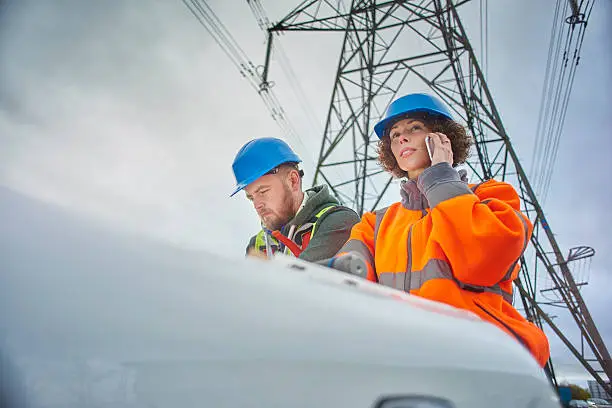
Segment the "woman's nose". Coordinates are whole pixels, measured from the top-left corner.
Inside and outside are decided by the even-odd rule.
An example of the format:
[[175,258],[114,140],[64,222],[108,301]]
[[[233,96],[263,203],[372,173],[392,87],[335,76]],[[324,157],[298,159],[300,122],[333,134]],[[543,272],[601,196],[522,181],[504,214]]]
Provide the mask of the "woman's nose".
[[409,142],[409,136],[407,132],[403,131],[399,134],[398,141],[401,145],[402,144],[406,142]]

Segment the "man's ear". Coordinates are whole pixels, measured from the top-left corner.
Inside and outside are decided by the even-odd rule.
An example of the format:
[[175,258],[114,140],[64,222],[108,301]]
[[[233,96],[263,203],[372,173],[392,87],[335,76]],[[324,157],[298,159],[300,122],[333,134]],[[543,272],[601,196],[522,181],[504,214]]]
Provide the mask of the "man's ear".
[[299,170],[293,169],[292,168],[288,175],[289,177],[290,186],[292,191],[297,191],[301,189],[300,175],[298,171]]

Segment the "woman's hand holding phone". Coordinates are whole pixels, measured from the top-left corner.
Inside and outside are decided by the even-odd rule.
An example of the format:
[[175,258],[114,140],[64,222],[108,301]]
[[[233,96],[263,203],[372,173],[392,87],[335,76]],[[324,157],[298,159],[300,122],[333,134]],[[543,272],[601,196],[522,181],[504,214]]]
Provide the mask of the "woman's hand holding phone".
[[451,143],[449,138],[445,135],[441,133],[437,132],[438,133],[431,133],[425,137],[425,142],[432,166],[442,162],[446,162],[452,165],[453,163],[453,156]]

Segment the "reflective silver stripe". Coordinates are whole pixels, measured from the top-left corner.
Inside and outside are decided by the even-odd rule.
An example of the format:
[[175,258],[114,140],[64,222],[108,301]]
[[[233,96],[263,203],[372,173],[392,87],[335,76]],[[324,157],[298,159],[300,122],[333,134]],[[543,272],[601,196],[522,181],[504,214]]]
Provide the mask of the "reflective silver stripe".
[[414,279],[412,281],[413,283],[410,287],[410,289],[418,289],[427,281],[433,279],[437,279],[441,278],[445,279],[454,280],[451,269],[447,262],[439,259],[430,259],[421,271],[413,272],[419,275],[418,281]]
[[476,292],[490,292],[502,296],[507,300],[512,298],[512,295],[503,291],[499,285],[495,285],[488,287],[463,283],[453,277],[450,267],[444,260],[436,259],[430,259],[422,270],[417,271],[397,272],[379,272],[379,283],[394,288],[407,291],[419,289],[428,281],[434,279],[446,279],[454,281],[461,289]]
[[378,273],[378,279],[380,284],[397,289],[401,290],[405,290],[405,282],[406,272],[397,272],[399,273],[391,272],[385,272],[381,273]]
[[346,252],[356,252],[362,255],[374,270],[374,258],[369,249],[364,243],[359,240],[355,239],[351,239],[340,249],[339,253]]
[[412,231],[414,224],[412,224],[409,229],[408,233],[407,242],[407,255],[406,270],[404,276],[404,288],[410,288],[413,281],[413,276],[411,272],[412,270],[411,266],[412,260],[412,252],[411,245]]
[[385,207],[385,208],[375,211],[376,217],[374,229],[374,252],[376,249],[376,244],[378,232],[381,223],[387,210],[390,207]]
[[515,210],[515,212],[521,221],[523,225],[524,237],[524,241],[523,248],[519,256],[516,260],[510,267],[502,279],[502,281],[510,280],[512,276],[512,273],[515,267],[518,263],[526,248],[528,244],[528,226],[521,212]]
[[513,297],[512,293],[507,293],[509,292],[502,291],[502,296],[504,299],[506,301],[512,305]]
[[500,281],[501,282],[510,280],[512,278],[512,274],[514,269],[518,263],[520,258],[519,258],[510,266],[506,273],[502,278]]

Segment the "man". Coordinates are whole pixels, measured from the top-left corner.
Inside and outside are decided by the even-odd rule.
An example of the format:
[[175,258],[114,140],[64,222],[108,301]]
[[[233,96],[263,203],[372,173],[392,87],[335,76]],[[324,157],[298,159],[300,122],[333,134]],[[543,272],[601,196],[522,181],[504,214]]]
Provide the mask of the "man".
[[248,255],[265,257],[278,251],[308,261],[313,262],[331,258],[348,240],[352,226],[360,220],[358,214],[353,210],[343,206],[331,195],[327,186],[319,185],[305,191],[302,190],[303,171],[297,167],[301,160],[284,141],[276,138],[260,138],[249,141],[237,153],[232,166],[237,185],[231,196],[244,189],[247,197],[252,203],[261,221],[262,230],[251,238],[246,251]]

